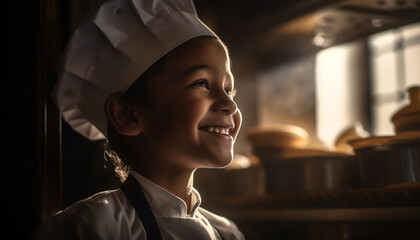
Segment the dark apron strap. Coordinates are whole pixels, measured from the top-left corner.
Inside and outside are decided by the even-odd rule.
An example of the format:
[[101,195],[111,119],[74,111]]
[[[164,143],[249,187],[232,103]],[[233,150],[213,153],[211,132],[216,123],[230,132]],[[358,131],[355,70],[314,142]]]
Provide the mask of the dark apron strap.
[[130,173],[124,183],[122,183],[121,188],[127,197],[128,199],[135,209],[145,229],[148,240],[163,240],[159,230],[156,220],[144,194],[140,185],[134,177]]

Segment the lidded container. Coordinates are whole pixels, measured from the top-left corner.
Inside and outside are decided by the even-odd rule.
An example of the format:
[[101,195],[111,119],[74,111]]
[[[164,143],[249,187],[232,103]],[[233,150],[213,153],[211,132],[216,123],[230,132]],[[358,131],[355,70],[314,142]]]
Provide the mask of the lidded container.
[[394,125],[394,129],[396,134],[403,132],[412,131],[420,131],[420,85],[415,85],[417,86],[409,87],[408,91],[410,99],[410,104],[404,107],[397,112],[392,116],[391,120]]
[[349,141],[359,159],[359,163],[361,182],[363,187],[384,187],[399,184],[420,184],[420,131],[407,131],[394,136],[379,136]]

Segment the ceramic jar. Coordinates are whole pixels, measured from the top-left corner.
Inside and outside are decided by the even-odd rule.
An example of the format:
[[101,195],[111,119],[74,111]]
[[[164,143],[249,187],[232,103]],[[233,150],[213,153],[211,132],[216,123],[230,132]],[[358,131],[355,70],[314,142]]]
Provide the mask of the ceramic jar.
[[410,104],[404,107],[397,112],[392,116],[391,120],[394,125],[394,129],[396,134],[403,132],[412,131],[420,131],[420,86],[409,87],[408,91],[410,99]]

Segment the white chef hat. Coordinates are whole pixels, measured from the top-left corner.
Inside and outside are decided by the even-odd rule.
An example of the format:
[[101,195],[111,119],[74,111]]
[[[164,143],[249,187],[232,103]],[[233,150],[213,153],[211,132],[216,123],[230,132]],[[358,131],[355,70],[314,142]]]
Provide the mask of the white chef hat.
[[90,140],[98,140],[105,139],[107,128],[107,118],[104,111],[104,104],[107,97],[114,92],[125,92],[135,81],[142,74],[155,62],[171,50],[190,39],[201,36],[212,36],[217,37],[197,16],[192,0],[112,0],[101,5],[92,19],[77,28],[66,49],[61,67],[57,84],[53,92],[53,99],[62,114],[65,121],[76,131]]

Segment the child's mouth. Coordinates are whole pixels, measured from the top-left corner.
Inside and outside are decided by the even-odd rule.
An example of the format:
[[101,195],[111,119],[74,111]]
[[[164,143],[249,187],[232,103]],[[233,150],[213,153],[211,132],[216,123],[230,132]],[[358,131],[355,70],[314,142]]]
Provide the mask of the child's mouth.
[[205,131],[209,133],[218,134],[228,136],[230,136],[230,132],[232,128],[228,127],[220,127],[214,126],[211,126],[207,127],[202,127],[198,129]]

